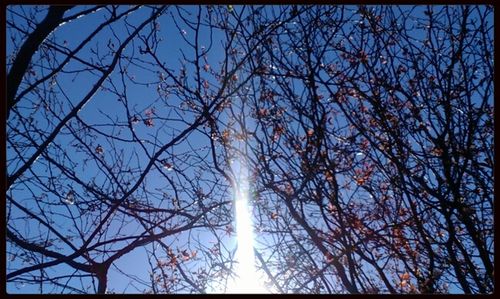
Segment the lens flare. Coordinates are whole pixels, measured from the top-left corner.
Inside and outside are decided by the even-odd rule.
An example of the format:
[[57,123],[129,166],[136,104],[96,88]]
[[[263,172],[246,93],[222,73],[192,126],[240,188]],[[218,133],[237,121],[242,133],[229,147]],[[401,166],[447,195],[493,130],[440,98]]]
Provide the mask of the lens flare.
[[244,162],[241,160],[233,167],[237,176],[236,187],[234,192],[236,232],[237,238],[236,264],[235,268],[236,278],[229,282],[226,293],[268,293],[269,291],[265,289],[261,283],[263,278],[258,273],[255,265],[254,242],[251,207],[249,204],[249,194],[248,171]]

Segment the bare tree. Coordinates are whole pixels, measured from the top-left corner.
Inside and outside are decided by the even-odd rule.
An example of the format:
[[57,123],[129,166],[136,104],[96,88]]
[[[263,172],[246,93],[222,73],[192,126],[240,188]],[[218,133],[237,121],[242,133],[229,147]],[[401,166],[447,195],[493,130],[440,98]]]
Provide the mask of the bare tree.
[[[220,240],[213,246],[219,247],[231,224],[231,196],[230,181],[214,174],[210,143],[213,123],[236,88],[234,75],[245,59],[230,61],[231,39],[221,46],[212,36],[226,30],[213,23],[224,7],[154,7],[142,6],[51,7],[47,8],[11,6],[8,11],[8,28],[13,52],[8,79],[9,99],[8,140],[7,233],[9,262],[7,272],[8,284],[13,285],[19,283],[39,285],[39,292],[106,292],[109,270],[124,256],[138,250],[145,250],[144,264],[151,263],[152,273],[166,265],[171,268],[159,281],[153,273],[149,282],[133,277],[134,269],[115,269],[125,273],[138,291],[150,290],[154,292],[202,291],[206,288],[189,278],[194,274],[183,269],[181,264],[206,258],[203,251],[209,237]],[[173,31],[178,47],[166,51],[164,29]],[[232,256],[221,253],[218,258],[223,268],[228,270]],[[64,30],[79,28],[84,32],[70,40]],[[196,232],[204,232],[203,240],[197,240]],[[220,49],[227,53],[212,57]],[[39,22],[35,21],[44,13],[48,14]],[[168,25],[167,29],[160,28],[163,21]],[[79,22],[87,22],[85,31]],[[214,266],[206,274],[217,270]]]
[[[414,292],[426,293],[447,292],[452,288],[467,293],[487,293],[493,291],[493,145],[492,96],[493,88],[491,7],[479,6],[407,7],[292,7],[269,9],[254,18],[255,28],[285,24],[275,29],[265,45],[256,52],[248,67],[250,72],[258,73],[249,100],[257,124],[251,148],[256,174],[256,188],[261,204],[260,225],[273,238],[264,240],[269,258],[263,261],[272,267],[281,290],[299,292],[399,293]],[[242,34],[242,47],[249,38]]]
[[[149,293],[199,293],[224,289],[234,274],[235,257],[232,201],[238,181],[231,164],[240,156],[247,160],[257,244],[255,251],[259,269],[265,274],[269,291],[285,293],[491,293],[494,287],[493,208],[493,7],[487,6],[146,6],[9,6],[7,10],[7,215],[7,286],[13,291],[20,283],[37,287],[40,293],[144,292]],[[148,274],[139,275],[136,270],[120,263],[131,256],[149,267]],[[112,271],[127,279],[128,288],[119,290],[109,282]]]

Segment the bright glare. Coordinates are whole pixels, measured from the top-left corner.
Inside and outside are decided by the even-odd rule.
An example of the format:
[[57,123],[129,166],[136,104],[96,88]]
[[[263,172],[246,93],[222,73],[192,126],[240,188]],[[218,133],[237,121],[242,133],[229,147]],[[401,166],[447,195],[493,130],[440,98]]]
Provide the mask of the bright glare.
[[239,171],[238,180],[236,183],[237,187],[235,191],[235,214],[236,224],[237,244],[235,273],[237,277],[233,280],[229,281],[226,293],[270,293],[261,285],[262,277],[258,274],[255,265],[254,242],[252,219],[252,215],[249,210],[250,208],[248,200],[248,172],[244,164],[240,161],[239,169],[237,169],[237,174]]

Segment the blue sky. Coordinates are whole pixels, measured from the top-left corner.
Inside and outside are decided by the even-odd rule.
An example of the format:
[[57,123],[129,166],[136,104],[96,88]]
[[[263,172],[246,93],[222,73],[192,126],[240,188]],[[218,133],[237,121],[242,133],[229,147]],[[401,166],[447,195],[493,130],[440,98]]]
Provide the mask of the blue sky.
[[[123,52],[124,57],[133,56],[139,59],[142,66],[151,65],[149,70],[137,65],[139,60],[121,62],[93,98],[79,113],[79,117],[85,124],[106,134],[125,139],[133,138],[128,126],[127,112],[132,117],[137,116],[140,121],[133,125],[135,134],[145,142],[141,145],[124,142],[111,144],[110,139],[90,130],[83,138],[88,138],[92,148],[103,147],[102,162],[86,161],[88,154],[71,145],[77,143],[65,127],[48,150],[55,155],[67,151],[68,159],[62,157],[60,162],[71,167],[77,176],[88,182],[93,181],[98,186],[116,186],[103,174],[102,167],[115,161],[116,157],[122,155],[128,165],[122,165],[123,169],[144,168],[144,163],[161,145],[167,142],[193,122],[196,115],[183,107],[186,99],[179,97],[174,91],[167,96],[158,93],[157,88],[172,84],[172,80],[163,80],[166,75],[160,67],[154,65],[154,61],[140,54],[142,43],[134,39]],[[197,158],[209,155],[208,140],[205,132],[195,131],[185,140],[168,149],[161,157],[173,165],[175,171],[163,171],[163,175],[154,167],[147,176],[148,189],[156,193],[152,200],[157,200],[162,206],[173,207],[171,198],[163,198],[163,194],[173,194],[165,175],[174,181],[193,185],[207,193],[211,186],[199,179],[210,172],[196,173],[190,165],[201,162]],[[177,14],[176,9],[170,8],[152,24],[158,29],[156,33],[161,40],[157,58],[178,76],[183,63],[183,55],[188,58],[195,53],[185,40],[194,41],[194,31],[184,24],[174,24],[170,13]],[[61,99],[75,105],[87,94],[101,74],[95,71],[78,71],[87,67],[74,60],[63,69],[66,73],[54,79],[55,84],[45,88],[56,90],[59,98],[47,98],[47,102],[63,116],[69,112],[70,107],[54,105]],[[127,18],[107,27],[77,54],[79,58],[96,60],[95,49],[99,49],[103,64],[109,63],[120,42],[126,39],[131,31],[151,14],[151,7],[145,7],[131,13]],[[151,245],[135,250],[116,261],[109,274],[108,289],[117,292],[142,292],[144,286],[127,286],[127,280],[114,266],[147,280],[149,273],[145,250],[151,250]],[[59,27],[47,40],[61,44],[73,49],[108,17],[110,12],[103,9],[96,13],[70,22]],[[58,187],[61,198],[51,193],[45,200],[45,207],[66,216],[74,212],[75,206],[47,203],[59,203],[72,189],[77,193],[76,201],[85,200],[82,188],[69,181]],[[225,38],[220,31],[214,30],[212,47],[206,56],[210,71],[220,72],[225,57],[222,42]],[[25,189],[10,190],[9,194],[28,207],[36,209],[32,195]],[[40,109],[32,114],[37,127],[50,129],[54,126]],[[184,233],[169,241],[174,248],[190,248],[189,233]],[[22,28],[26,22],[11,12],[19,12],[30,7],[10,6],[6,17]],[[49,169],[41,157],[32,167],[34,173],[44,174],[51,171],[57,176],[58,169]],[[209,47],[208,30],[203,28],[199,37],[199,52]],[[217,90],[219,84],[214,75],[202,70],[202,76],[210,85],[210,90]],[[132,234],[141,231],[134,224],[114,228],[109,231]],[[39,292],[38,286],[26,286],[18,290],[14,284],[8,284],[8,292]],[[192,19],[198,12],[199,6],[180,6],[179,11]],[[186,69],[188,86],[196,86],[196,70],[188,64]],[[19,164],[9,162],[9,158],[17,156],[9,144],[7,145],[8,173],[13,173]],[[31,111],[39,98],[30,93],[26,98],[26,108],[19,111]],[[39,182],[26,182],[38,196],[46,192]],[[215,240],[200,229],[192,233],[199,234],[202,242],[209,244]],[[7,55],[12,54],[14,46],[9,38],[16,30],[7,30]],[[80,122],[70,121],[70,127],[77,132],[84,132]],[[119,173],[119,180],[131,180],[133,184],[135,178],[124,171]],[[73,225],[60,217],[62,230],[71,229]],[[426,7],[417,7],[411,16],[421,17]],[[227,237],[226,243],[230,251],[235,247],[235,239]],[[28,226],[24,228],[24,235],[31,235],[37,228]],[[38,66],[30,80],[45,74]],[[71,15],[89,6],[79,6],[69,11],[66,15]],[[229,116],[221,113],[219,121],[228,125]],[[117,15],[134,6],[118,6]],[[421,39],[424,30],[415,30],[414,39]],[[18,258],[8,262],[14,267],[21,264],[22,260]],[[58,265],[53,271],[66,272],[70,268]],[[43,19],[46,11],[42,11],[33,17],[37,21]],[[146,126],[145,122],[148,118],[153,113],[153,126]],[[304,134],[297,124],[290,122],[298,134]],[[119,194],[120,190],[108,189],[102,190],[110,194]],[[189,195],[184,193],[179,200],[188,202]],[[343,126],[346,119],[339,118],[336,125]],[[196,269],[196,262],[185,264],[189,268]],[[114,145],[124,152],[110,152]],[[24,156],[30,156],[34,149],[26,149]],[[127,71],[123,83],[119,71]],[[344,198],[351,198],[349,190],[344,190]],[[355,161],[361,161],[364,155],[355,155]],[[242,7],[234,6],[234,13],[239,13]],[[366,198],[360,197],[352,200],[363,202]],[[147,26],[141,38],[150,32]],[[121,126],[110,126],[116,120]],[[129,112],[122,102],[127,100]],[[270,12],[273,8],[268,6],[265,11]],[[36,55],[43,55],[45,51],[39,51]],[[92,139],[93,134],[102,136]],[[38,141],[43,140],[46,136],[40,136]],[[353,19],[353,28],[358,20]],[[338,135],[347,135],[347,130]],[[70,253],[66,247],[62,252]],[[339,183],[345,183],[341,176]],[[231,194],[227,192],[226,197],[231,198]],[[179,176],[180,171],[187,177]],[[204,14],[207,8],[201,7]],[[137,150],[137,155],[133,154],[133,150]],[[159,126],[166,123],[166,127]]]
[[[124,130],[120,133],[108,126],[110,119],[118,119],[122,122],[126,121],[126,111],[116,95],[105,92],[98,92],[86,106],[80,111],[79,116],[89,126],[97,128],[103,132],[124,138],[130,138],[130,134]],[[157,21],[159,28],[158,35],[165,40],[161,44],[160,58],[171,69],[179,69],[182,59],[180,50],[185,50],[188,57],[192,55],[186,47],[180,31],[172,24],[170,16],[167,14],[160,17]],[[81,38],[85,37],[104,21],[105,9],[93,15],[78,19],[59,27],[49,38],[72,49],[81,42]],[[69,75],[59,76],[55,87],[65,92],[70,102],[76,105],[89,90],[98,78],[98,73],[81,72],[74,76]],[[144,118],[147,110],[152,108],[161,112],[164,108],[159,105],[155,83],[145,86],[137,86],[127,89],[126,97],[132,110],[131,114]],[[94,56],[90,49],[99,47],[102,51],[102,45],[112,43],[118,45],[117,39],[122,40],[129,36],[122,21],[103,31],[86,47],[80,51],[79,58],[84,59]],[[144,248],[139,248],[119,259],[115,265],[140,277],[147,278],[149,274],[146,262]],[[172,135],[184,129],[186,125],[179,122],[178,128],[166,129],[146,126],[141,122],[135,126],[135,132],[141,139],[150,140],[157,138],[170,139]],[[94,177],[97,185],[105,184],[107,179],[100,174],[99,166],[91,162],[87,164],[81,162],[74,169],[77,175],[87,181]],[[127,70],[129,77],[137,82],[158,82],[160,75],[157,71],[146,71],[131,65]],[[111,268],[109,279],[109,289],[119,292],[136,292],[117,271]],[[149,16],[150,9],[140,9],[127,19],[129,30]],[[151,188],[160,190],[165,187],[165,181],[155,169],[149,175],[148,184]],[[177,167],[181,165],[183,152],[192,151],[184,145],[180,144],[167,152],[177,155],[171,162]],[[210,61],[221,61],[220,43],[216,42],[209,54]],[[12,284],[8,284],[8,292],[38,292],[38,286],[25,286],[19,290]],[[96,139],[92,141],[94,146],[101,145],[104,149],[104,160],[112,159],[112,154],[105,151],[109,146],[104,139]],[[84,66],[77,62],[67,64],[64,70],[70,72],[80,69]],[[139,52],[138,45],[130,44],[124,52],[124,56]],[[168,97],[168,105],[178,106],[182,101],[173,94]],[[47,120],[39,113],[34,117],[39,126],[47,126]],[[47,172],[46,167],[37,161],[33,167],[34,172]],[[58,136],[54,143],[62,145],[72,141],[64,136]],[[69,146],[73,160],[83,160],[83,156]],[[194,6],[181,7],[187,13],[197,13],[198,7]],[[16,198],[31,196],[24,191],[12,192]],[[196,144],[197,139],[202,140],[202,136],[195,132],[191,138],[199,148],[202,144]],[[182,234],[176,243],[181,248],[187,245]],[[208,40],[203,35],[200,39],[200,46],[208,47]],[[187,38],[191,39],[193,32],[188,28],[182,28]],[[79,188],[70,183],[60,194],[65,195],[71,188]],[[62,213],[68,213],[67,209],[71,209],[75,206],[58,206]],[[72,14],[89,7],[77,7],[66,15]],[[116,72],[109,77],[114,83],[119,82]],[[144,144],[151,154],[156,149],[150,144]],[[12,43],[7,41],[7,53],[12,53]],[[25,7],[11,6],[12,11],[26,9]],[[129,6],[120,6],[117,13],[129,9]],[[13,17],[17,25],[21,26],[22,22],[19,18]],[[11,174],[16,165],[11,163],[8,168]],[[77,201],[81,199],[81,189],[77,191]],[[54,271],[64,272],[63,265]],[[44,11],[37,15],[40,19],[44,17]],[[7,157],[13,156],[9,147]],[[219,38],[215,33],[214,40],[218,42]],[[110,87],[109,80],[103,86]],[[179,117],[171,116],[173,122]],[[185,117],[189,123],[189,112]],[[43,190],[33,189],[41,194]],[[101,62],[110,63],[108,59]],[[13,264],[21,262],[16,259]],[[48,200],[58,200],[52,197]],[[131,232],[136,230],[131,226]],[[139,159],[148,159],[140,156]],[[192,234],[201,234],[196,231]],[[118,190],[107,190],[111,192]]]

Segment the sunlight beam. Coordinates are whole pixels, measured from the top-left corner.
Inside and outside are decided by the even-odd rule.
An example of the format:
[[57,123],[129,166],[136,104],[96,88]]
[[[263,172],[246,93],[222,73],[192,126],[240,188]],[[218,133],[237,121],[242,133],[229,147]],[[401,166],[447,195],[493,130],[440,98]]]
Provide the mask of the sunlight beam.
[[254,242],[251,207],[249,204],[249,194],[248,171],[244,162],[241,159],[238,164],[238,168],[235,172],[237,174],[236,190],[234,191],[236,232],[237,237],[236,266],[235,268],[236,278],[230,281],[226,293],[270,293],[261,285],[262,278],[257,272],[255,265]]

